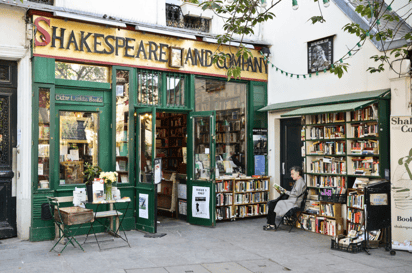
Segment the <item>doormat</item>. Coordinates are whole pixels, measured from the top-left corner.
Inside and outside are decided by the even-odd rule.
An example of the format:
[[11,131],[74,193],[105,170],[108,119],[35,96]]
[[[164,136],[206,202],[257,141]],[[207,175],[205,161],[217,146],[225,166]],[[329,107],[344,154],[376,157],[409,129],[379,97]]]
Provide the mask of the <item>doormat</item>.
[[168,234],[164,233],[161,233],[159,234],[145,234],[144,237],[149,238],[160,238]]

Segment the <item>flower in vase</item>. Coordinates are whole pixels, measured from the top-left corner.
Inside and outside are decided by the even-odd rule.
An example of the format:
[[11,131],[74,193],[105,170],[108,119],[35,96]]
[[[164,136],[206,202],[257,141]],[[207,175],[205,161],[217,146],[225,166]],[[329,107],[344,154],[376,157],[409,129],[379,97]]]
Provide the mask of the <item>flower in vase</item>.
[[99,177],[103,179],[104,179],[104,183],[111,184],[115,182],[117,182],[118,173],[116,172],[101,172]]

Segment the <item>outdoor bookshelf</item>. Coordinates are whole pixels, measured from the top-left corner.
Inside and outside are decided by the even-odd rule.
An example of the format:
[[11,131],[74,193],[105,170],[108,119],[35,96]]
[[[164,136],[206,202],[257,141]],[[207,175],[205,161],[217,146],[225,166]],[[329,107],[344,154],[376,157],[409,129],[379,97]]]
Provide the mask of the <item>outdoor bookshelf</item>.
[[[363,206],[351,205],[355,197],[363,195],[362,191],[352,189],[356,178],[378,179],[384,177],[385,169],[389,169],[389,138],[388,117],[389,105],[388,101],[383,99],[378,101],[360,102],[353,109],[334,113],[332,108],[326,113],[317,113],[302,115],[302,121],[303,127],[301,136],[304,147],[304,168],[309,194],[306,210],[300,217],[304,229],[333,236],[344,233],[343,218],[347,220],[345,230],[360,230],[363,224],[364,218]],[[333,214],[330,213],[332,207]]]
[[216,179],[216,220],[234,220],[240,218],[256,217],[259,216],[267,215],[267,204],[269,196],[269,185],[270,177],[263,177],[261,178],[234,178]]

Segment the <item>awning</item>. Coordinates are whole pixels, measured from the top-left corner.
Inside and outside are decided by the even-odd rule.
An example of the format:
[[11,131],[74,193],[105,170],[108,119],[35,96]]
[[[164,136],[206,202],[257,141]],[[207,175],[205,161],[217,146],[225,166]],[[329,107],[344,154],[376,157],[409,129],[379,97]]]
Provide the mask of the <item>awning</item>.
[[369,91],[359,92],[347,94],[325,97],[303,100],[298,100],[287,102],[271,104],[262,108],[258,110],[259,112],[274,111],[281,111],[285,110],[290,109],[290,110],[303,107],[336,104],[341,103],[347,103],[364,100],[372,100],[381,98],[385,97],[389,98],[388,94],[390,94],[390,89],[381,89],[383,90]]
[[282,117],[297,116],[305,115],[309,115],[325,113],[340,112],[353,111],[361,109],[377,101],[375,100],[370,100],[366,101],[355,102],[339,104],[326,105],[309,107],[301,108],[294,110],[291,111],[283,115],[280,116]]

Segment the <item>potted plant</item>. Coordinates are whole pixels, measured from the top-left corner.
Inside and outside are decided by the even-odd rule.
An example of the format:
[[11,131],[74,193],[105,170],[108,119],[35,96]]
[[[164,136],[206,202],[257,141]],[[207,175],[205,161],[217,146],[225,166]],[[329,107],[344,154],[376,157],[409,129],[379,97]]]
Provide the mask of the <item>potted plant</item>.
[[84,166],[85,166],[85,168],[83,172],[85,180],[86,188],[89,202],[93,202],[93,193],[92,186],[94,179],[99,177],[102,170],[99,166],[94,166],[86,162]]

